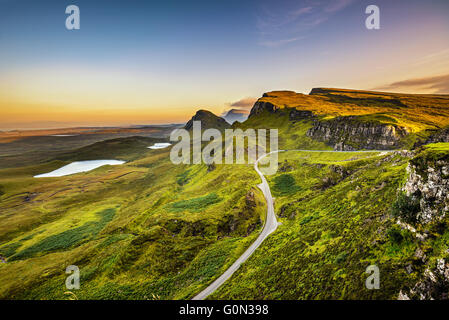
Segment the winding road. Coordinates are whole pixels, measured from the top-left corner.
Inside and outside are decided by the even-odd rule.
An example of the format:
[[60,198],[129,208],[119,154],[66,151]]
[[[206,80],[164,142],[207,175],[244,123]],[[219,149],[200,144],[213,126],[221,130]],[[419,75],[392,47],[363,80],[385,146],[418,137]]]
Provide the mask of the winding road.
[[232,276],[235,271],[237,271],[241,264],[245,262],[270,234],[276,230],[278,226],[278,224],[274,210],[273,200],[269,186],[264,175],[259,171],[258,164],[260,160],[272,153],[283,151],[281,150],[278,151],[270,152],[259,158],[254,164],[254,168],[260,177],[262,181],[258,186],[263,192],[267,205],[267,214],[264,228],[258,237],[244,253],[217,279],[205,289],[193,298],[193,300],[203,300],[217,289],[228,279]]
[[270,154],[289,151],[304,152],[330,152],[335,153],[339,152],[354,153],[370,152],[377,153],[384,153],[396,151],[397,150],[380,150],[358,151],[344,151],[322,150],[310,150],[293,149],[289,150],[279,150],[268,153],[260,157],[254,164],[254,168],[260,177],[262,183],[258,185],[264,195],[267,205],[267,212],[266,221],[263,229],[259,236],[243,254],[219,277],[206,288],[194,297],[191,300],[202,300],[211,294],[221,286],[226,281],[239,269],[240,265],[246,261],[262,243],[268,236],[276,230],[279,224],[277,221],[274,209],[273,200],[270,189],[265,177],[259,169],[258,166],[259,161]]

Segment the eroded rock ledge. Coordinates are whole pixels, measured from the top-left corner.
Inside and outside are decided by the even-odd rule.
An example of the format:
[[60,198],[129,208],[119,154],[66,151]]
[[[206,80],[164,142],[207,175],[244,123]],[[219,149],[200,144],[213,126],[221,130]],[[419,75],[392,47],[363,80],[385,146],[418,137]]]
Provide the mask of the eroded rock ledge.
[[401,140],[409,134],[407,129],[393,124],[389,124],[374,122],[359,121],[357,116],[349,116],[345,117],[339,117],[325,121],[316,121],[313,126],[308,131],[306,135],[316,140],[324,142],[334,147],[335,150],[342,151],[348,151],[364,149],[378,150],[389,149],[396,149],[401,147]]
[[417,215],[417,221],[421,223],[429,223],[433,221],[439,220],[444,217],[449,210],[449,162],[443,160],[439,160],[434,163],[429,163],[427,160],[422,163],[410,163],[407,168],[408,176],[407,182],[403,188],[403,191],[409,196],[418,194],[420,197],[420,211]]

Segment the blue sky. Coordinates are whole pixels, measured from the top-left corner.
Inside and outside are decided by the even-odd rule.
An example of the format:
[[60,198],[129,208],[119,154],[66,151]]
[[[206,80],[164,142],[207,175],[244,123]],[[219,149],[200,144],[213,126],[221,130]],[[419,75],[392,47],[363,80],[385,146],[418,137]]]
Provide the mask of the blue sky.
[[[375,1],[354,0],[240,1],[96,1],[0,0],[0,116],[8,122],[75,119],[79,121],[87,115],[94,120],[107,113],[105,123],[167,122],[185,120],[199,107],[219,113],[244,98],[249,108],[253,100],[267,91],[284,89],[307,93],[313,87],[337,87],[361,89],[383,88],[395,91],[428,93],[445,92],[449,70],[449,0],[415,0]],[[81,13],[81,30],[68,31],[65,27],[65,7],[71,4],[79,5]],[[381,30],[365,29],[365,7],[370,4],[379,5],[381,12]]]

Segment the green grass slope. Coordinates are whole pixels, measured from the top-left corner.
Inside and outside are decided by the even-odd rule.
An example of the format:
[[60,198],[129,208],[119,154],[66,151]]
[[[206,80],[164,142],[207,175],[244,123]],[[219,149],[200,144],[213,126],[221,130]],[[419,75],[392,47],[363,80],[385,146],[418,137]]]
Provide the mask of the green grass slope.
[[[219,299],[397,299],[401,289],[413,287],[416,282],[424,277],[425,269],[434,267],[438,258],[448,258],[449,218],[426,226],[414,225],[420,233],[432,235],[423,240],[417,238],[415,234],[398,226],[392,211],[407,176],[406,167],[411,159],[398,153],[388,155],[366,153],[362,154],[346,153],[307,153],[287,152],[280,155],[281,169],[269,182],[275,198],[275,210],[282,224],[274,234],[269,237],[248,261],[234,275],[230,280],[211,297]],[[368,290],[365,286],[366,268],[373,263],[380,268],[381,290]],[[422,157],[449,157],[449,144],[440,144],[428,147],[412,159],[417,162]],[[419,251],[424,252],[426,256],[425,263],[417,256]]]
[[279,108],[295,108],[299,110],[307,110],[319,115],[323,115],[331,117],[339,116],[362,115],[376,115],[376,118],[387,123],[394,123],[409,128],[411,132],[416,132],[432,128],[440,128],[449,126],[449,95],[425,95],[392,93],[356,90],[340,89],[316,88],[308,95],[301,94],[289,91],[276,91],[267,93],[257,101],[262,102],[268,102]]
[[[266,209],[264,198],[257,186],[260,181],[252,165],[173,165],[169,158],[169,149],[151,150],[146,147],[159,140],[140,137],[130,137],[99,142],[31,165],[0,169],[0,254],[7,262],[0,264],[0,299],[66,299],[65,268],[72,264],[81,269],[81,289],[74,292],[79,299],[188,299],[197,294],[230,266],[256,238],[263,225]],[[401,289],[413,287],[423,276],[426,269],[435,267],[437,259],[449,256],[449,217],[428,225],[413,224],[417,232],[428,235],[424,240],[397,224],[397,212],[416,214],[416,203],[408,204],[400,190],[408,177],[407,167],[413,163],[425,176],[429,165],[440,166],[449,159],[449,143],[427,145],[415,150],[413,155],[405,152],[384,153],[374,152],[344,153],[286,151],[279,154],[279,169],[277,174],[267,177],[275,202],[275,210],[281,225],[211,298],[228,299],[396,299]],[[267,93],[260,101],[274,103],[280,111],[261,110],[243,123],[235,123],[232,128],[249,129],[279,129],[279,149],[332,150],[330,146],[307,136],[307,132],[316,122],[342,115],[358,115],[358,120],[406,125],[415,136],[407,138],[410,145],[429,130],[446,125],[447,97],[403,95],[318,88],[310,96],[281,92]],[[34,175],[54,170],[74,160],[119,159],[127,161],[123,166],[104,166],[92,171],[64,177],[35,179]],[[366,267],[377,264],[381,273],[381,290],[366,290]],[[317,116],[291,117],[292,109],[315,112]],[[425,252],[427,261],[417,257],[417,252]]]
[[[279,149],[296,149],[319,150],[331,150],[333,149],[322,142],[316,141],[306,136],[307,130],[312,127],[312,120],[306,119],[299,121],[290,121],[288,113],[283,113],[273,114],[267,111],[263,111],[256,116],[250,118],[242,123],[237,122],[233,124],[233,129],[240,129],[244,130],[251,129],[278,129],[278,141]],[[269,137],[268,132],[266,137]]]
[[[251,165],[228,166],[219,164],[212,170],[205,165],[173,165],[169,159],[169,149],[153,150],[147,149],[148,141],[142,138],[127,138],[108,141],[80,149],[60,159],[41,165],[0,170],[0,184],[2,192],[0,196],[0,255],[7,259],[7,263],[0,263],[0,299],[65,299],[65,267],[76,264],[81,270],[81,289],[74,293],[81,299],[175,299],[192,297],[228,267],[255,238],[263,223],[266,208],[262,193],[256,188],[258,177]],[[95,157],[125,159],[128,163],[118,166],[104,166],[92,171],[58,178],[32,178],[34,174],[52,170],[73,160],[83,160]]]
[[[282,144],[286,146],[295,145],[313,146],[318,147],[306,133],[313,125],[319,123],[330,130],[329,135],[332,140],[342,141],[356,149],[360,149],[357,144],[363,145],[369,149],[411,149],[416,145],[421,144],[438,131],[449,126],[449,95],[424,95],[392,93],[339,89],[315,88],[307,95],[289,91],[276,91],[265,93],[255,104],[247,121],[242,124],[235,125],[249,128],[253,126],[262,127],[280,127]],[[323,132],[317,131],[313,140],[331,143],[322,137]],[[377,145],[384,144],[386,148],[368,147],[371,144]],[[344,137],[347,135],[354,137]],[[391,144],[387,143],[389,139]]]

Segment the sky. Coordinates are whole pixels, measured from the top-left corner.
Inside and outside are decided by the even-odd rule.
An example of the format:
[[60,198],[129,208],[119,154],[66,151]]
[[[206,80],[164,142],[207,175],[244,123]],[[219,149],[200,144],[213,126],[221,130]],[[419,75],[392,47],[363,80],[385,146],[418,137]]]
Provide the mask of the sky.
[[[291,90],[308,94],[313,87],[330,87],[416,93],[449,93],[449,1],[445,0],[272,0],[155,1],[141,0],[39,0],[0,0],[0,129],[86,125],[118,125],[176,123],[186,122],[199,108],[210,110],[218,115],[231,108],[248,110],[262,93],[277,90]],[[365,8],[372,3],[380,7],[380,30],[367,30]],[[73,4],[80,8],[80,30],[66,30],[66,7]]]

